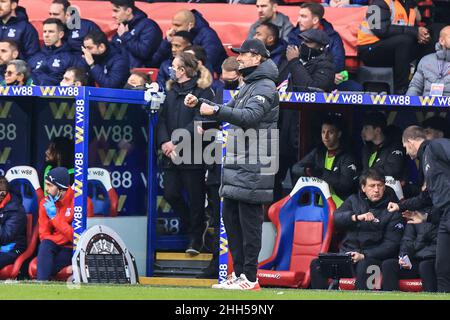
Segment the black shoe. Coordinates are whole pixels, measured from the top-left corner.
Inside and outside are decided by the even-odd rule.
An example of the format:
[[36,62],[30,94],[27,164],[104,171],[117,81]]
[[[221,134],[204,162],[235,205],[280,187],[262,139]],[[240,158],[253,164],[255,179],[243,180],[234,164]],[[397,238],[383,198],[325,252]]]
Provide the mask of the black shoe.
[[192,255],[190,256],[195,256],[199,254],[202,246],[198,244],[195,240],[191,240],[185,252],[186,253]]

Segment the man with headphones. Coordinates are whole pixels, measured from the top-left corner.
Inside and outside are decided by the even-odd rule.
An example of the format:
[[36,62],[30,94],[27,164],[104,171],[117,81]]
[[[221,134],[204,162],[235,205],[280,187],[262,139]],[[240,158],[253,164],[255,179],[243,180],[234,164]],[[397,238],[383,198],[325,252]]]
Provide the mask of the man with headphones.
[[334,89],[335,70],[332,55],[328,53],[329,37],[323,30],[317,29],[310,29],[298,34],[302,41],[300,47],[289,45],[287,48],[286,55],[288,62],[287,66],[281,70],[279,79],[289,79],[288,91],[320,91],[318,89],[325,91],[330,91]]

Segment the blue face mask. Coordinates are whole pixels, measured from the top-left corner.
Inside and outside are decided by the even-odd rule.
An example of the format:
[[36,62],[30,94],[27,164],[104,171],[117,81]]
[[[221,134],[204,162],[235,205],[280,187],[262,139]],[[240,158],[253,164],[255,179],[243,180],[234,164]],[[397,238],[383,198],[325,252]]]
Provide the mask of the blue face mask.
[[169,67],[169,78],[174,81],[177,81],[176,72],[176,71],[173,67]]

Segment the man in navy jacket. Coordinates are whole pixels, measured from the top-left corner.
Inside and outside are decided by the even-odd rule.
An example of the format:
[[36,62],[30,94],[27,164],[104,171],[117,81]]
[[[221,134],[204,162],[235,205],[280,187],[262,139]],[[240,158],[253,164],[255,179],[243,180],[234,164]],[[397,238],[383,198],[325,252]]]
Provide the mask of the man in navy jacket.
[[171,47],[170,44],[171,38],[177,31],[190,31],[193,35],[193,44],[198,45],[204,48],[208,58],[212,65],[214,72],[221,73],[221,65],[227,56],[224,48],[216,32],[210,27],[208,22],[203,17],[199,11],[195,10],[181,10],[175,14],[172,20],[172,27],[167,32],[167,37],[162,42],[158,50],[153,57],[152,64],[153,67],[159,67],[162,62],[170,56]]
[[83,57],[87,65],[91,79],[97,83],[100,87],[115,88],[123,88],[129,76],[129,63],[127,58],[113,46],[109,44],[105,34],[102,32],[91,32],[84,38]]
[[68,44],[63,42],[65,27],[59,19],[51,18],[44,21],[43,32],[44,45],[39,52],[28,61],[31,69],[34,83],[38,85],[59,85],[65,72],[68,68],[81,65],[81,61],[72,53]]
[[19,44],[19,50],[20,54],[19,58],[25,60],[29,58],[39,51],[39,40],[37,31],[28,20],[28,17],[24,8],[18,6],[18,0],[8,0],[0,2],[0,40],[8,39],[14,41]]
[[[94,31],[101,31],[97,24],[90,20],[78,18],[80,19],[77,21],[77,17],[73,16],[71,10],[70,11],[71,3],[67,0],[53,0],[49,10],[49,14],[50,18],[56,18],[62,21],[62,23],[66,26],[65,35],[65,40],[69,45],[72,51],[80,55],[81,57],[81,48],[83,44],[83,39],[89,32]],[[81,28],[76,28],[79,20],[79,27]]]
[[0,176],[0,269],[14,262],[18,256],[26,250],[27,246],[26,229],[27,223],[26,214],[19,197],[10,191],[9,183],[4,176]]
[[0,40],[0,81],[4,81],[4,76],[7,66],[7,65],[10,61],[18,59],[19,53],[18,45],[12,40]]
[[136,7],[133,0],[111,0],[113,7],[113,17],[118,24],[117,32],[114,36],[112,42],[116,47],[121,49],[124,54],[128,55],[130,65],[130,69],[138,67],[144,67],[150,62],[153,55],[158,48],[162,40],[162,31],[156,22],[148,18],[147,14]]

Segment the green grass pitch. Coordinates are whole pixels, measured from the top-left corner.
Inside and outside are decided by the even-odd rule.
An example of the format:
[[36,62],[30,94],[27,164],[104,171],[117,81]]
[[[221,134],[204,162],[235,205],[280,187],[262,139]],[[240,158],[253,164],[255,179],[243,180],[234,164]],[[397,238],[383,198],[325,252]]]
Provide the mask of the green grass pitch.
[[243,292],[193,287],[179,287],[136,285],[85,285],[77,286],[51,282],[47,283],[27,282],[2,282],[0,286],[0,300],[45,300],[49,299],[64,300],[72,300],[76,299],[87,300],[450,300],[450,294],[439,294],[390,292],[327,291],[278,288],[264,288],[258,292]]

